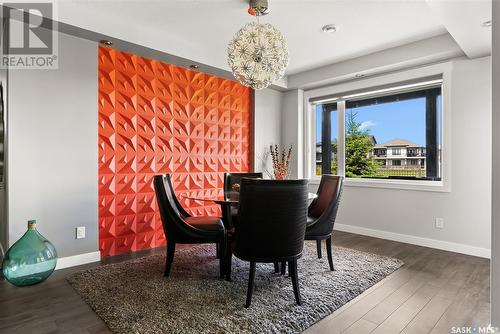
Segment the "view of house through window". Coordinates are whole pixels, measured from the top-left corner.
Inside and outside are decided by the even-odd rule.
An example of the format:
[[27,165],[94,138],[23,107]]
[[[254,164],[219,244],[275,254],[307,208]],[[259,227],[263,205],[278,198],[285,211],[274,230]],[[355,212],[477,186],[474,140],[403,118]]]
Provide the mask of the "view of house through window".
[[[337,153],[339,144],[345,148],[345,176],[351,178],[370,178],[441,180],[441,86],[389,95],[356,99],[346,99],[339,110],[345,114],[345,143],[338,143],[337,104],[316,104],[316,175],[328,173],[337,174]],[[325,157],[331,157],[331,171],[323,162]],[[327,151],[330,146],[331,154]]]

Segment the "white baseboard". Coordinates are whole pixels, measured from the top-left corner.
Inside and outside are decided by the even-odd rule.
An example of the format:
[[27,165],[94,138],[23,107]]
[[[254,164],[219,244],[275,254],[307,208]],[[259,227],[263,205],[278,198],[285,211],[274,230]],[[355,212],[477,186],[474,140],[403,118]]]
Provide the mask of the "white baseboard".
[[101,257],[100,258],[100,253],[101,252],[97,251],[95,252],[85,253],[72,256],[64,257],[58,259],[57,261],[56,270],[62,269],[66,268],[85,264],[100,261]]
[[347,232],[395,241],[427,247],[448,251],[486,258],[491,258],[491,251],[490,249],[473,246],[451,242],[402,234],[356,226],[344,224],[336,224],[334,225],[336,230]]

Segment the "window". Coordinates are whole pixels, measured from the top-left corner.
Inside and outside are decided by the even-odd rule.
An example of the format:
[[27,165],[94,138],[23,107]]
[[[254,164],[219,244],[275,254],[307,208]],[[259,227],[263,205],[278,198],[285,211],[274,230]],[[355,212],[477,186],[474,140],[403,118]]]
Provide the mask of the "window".
[[392,155],[401,155],[401,148],[392,148]]
[[316,129],[316,133],[315,148],[316,156],[315,171],[316,175],[329,174],[337,174],[337,152],[338,116],[336,103],[327,103],[323,104],[317,104],[315,109]]
[[420,150],[413,148],[408,148],[407,151],[407,156],[410,157],[415,157],[419,155],[418,151]]
[[314,102],[314,97],[310,101],[314,106],[316,130],[315,142],[316,148],[315,175],[328,173],[344,175],[348,178],[383,179],[403,179],[427,181],[440,181],[442,173],[442,152],[441,141],[442,125],[441,88],[442,80],[439,79],[415,84],[397,86],[381,89],[329,97],[318,97],[319,102]]

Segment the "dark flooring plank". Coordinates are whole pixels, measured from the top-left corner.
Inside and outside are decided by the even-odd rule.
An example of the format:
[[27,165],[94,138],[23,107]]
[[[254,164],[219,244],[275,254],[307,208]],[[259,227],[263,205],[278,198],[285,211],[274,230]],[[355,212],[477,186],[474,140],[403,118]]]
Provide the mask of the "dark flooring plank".
[[402,305],[416,293],[426,282],[423,276],[417,273],[416,275],[400,288],[394,292],[373,308],[369,312],[363,316],[364,319],[377,324],[381,324],[393,313]]
[[404,334],[424,334],[430,332],[453,301],[452,299],[436,296],[434,296],[430,301],[413,319],[404,329],[402,332]]
[[377,334],[389,334],[393,333],[396,334],[401,332],[413,319],[430,301],[438,292],[438,288],[430,285],[424,285],[410,298],[392,313],[380,326],[375,329],[372,333]]

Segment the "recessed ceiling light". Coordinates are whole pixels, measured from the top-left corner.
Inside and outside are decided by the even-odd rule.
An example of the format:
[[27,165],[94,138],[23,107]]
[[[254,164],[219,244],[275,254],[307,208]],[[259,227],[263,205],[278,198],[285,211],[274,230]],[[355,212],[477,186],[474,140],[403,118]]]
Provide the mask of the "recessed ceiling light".
[[322,27],[322,31],[326,33],[332,33],[337,32],[338,28],[336,25],[332,24],[327,24],[329,25],[326,25]]
[[492,22],[493,21],[489,20],[487,21],[486,21],[482,23],[481,24],[482,27],[490,27],[492,26]]
[[199,65],[195,64],[191,64],[190,66],[189,64],[189,68],[194,69],[199,69]]
[[108,40],[100,40],[100,44],[102,44],[106,46],[112,46],[113,44],[114,43]]

